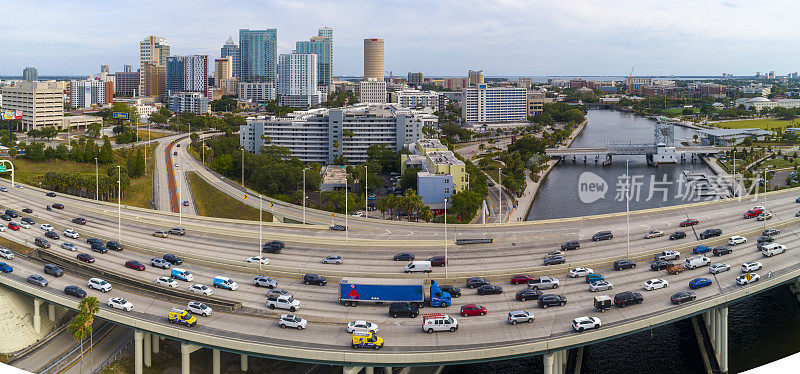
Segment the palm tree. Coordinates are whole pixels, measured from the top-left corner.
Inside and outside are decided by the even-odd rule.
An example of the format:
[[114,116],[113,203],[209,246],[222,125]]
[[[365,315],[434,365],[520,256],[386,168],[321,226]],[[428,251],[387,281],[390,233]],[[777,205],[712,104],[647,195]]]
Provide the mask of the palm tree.
[[86,320],[87,318],[85,314],[79,313],[69,322],[68,327],[72,334],[73,339],[80,344],[81,355],[80,358],[80,371],[82,374],[83,343],[85,338],[89,332],[86,328]]
[[93,333],[92,328],[93,320],[95,315],[99,310],[99,306],[98,301],[96,297],[86,297],[79,303],[79,307],[80,313],[84,314],[86,317],[85,323],[87,332],[89,333],[91,354],[90,359],[90,371],[93,364]]

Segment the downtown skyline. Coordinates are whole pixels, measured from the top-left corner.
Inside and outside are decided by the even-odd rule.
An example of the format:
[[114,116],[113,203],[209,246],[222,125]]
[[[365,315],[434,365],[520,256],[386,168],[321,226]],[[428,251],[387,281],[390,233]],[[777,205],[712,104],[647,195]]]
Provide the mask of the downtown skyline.
[[123,64],[138,65],[138,43],[145,35],[159,35],[168,39],[173,55],[208,54],[210,58],[219,58],[219,49],[230,36],[237,40],[239,29],[277,29],[277,53],[291,53],[297,41],[306,40],[321,26],[336,29],[334,76],[361,76],[363,63],[362,44],[363,38],[380,37],[386,41],[386,70],[398,75],[420,70],[428,76],[459,75],[471,68],[483,69],[490,76],[601,75],[625,76],[634,65],[634,75],[719,75],[724,72],[742,76],[773,70],[780,75],[798,70],[800,55],[781,41],[794,30],[790,9],[798,5],[772,3],[770,17],[753,16],[768,10],[753,2],[735,1],[704,3],[677,1],[662,5],[627,1],[599,5],[581,1],[555,4],[508,0],[481,2],[408,2],[398,4],[358,1],[343,4],[327,1],[243,1],[222,5],[210,1],[162,3],[147,1],[123,1],[102,9],[100,3],[39,1],[10,7],[29,22],[8,25],[0,38],[0,75],[18,76],[26,66],[37,66],[40,75],[87,75],[98,71],[100,63],[111,65],[111,71],[122,71]]

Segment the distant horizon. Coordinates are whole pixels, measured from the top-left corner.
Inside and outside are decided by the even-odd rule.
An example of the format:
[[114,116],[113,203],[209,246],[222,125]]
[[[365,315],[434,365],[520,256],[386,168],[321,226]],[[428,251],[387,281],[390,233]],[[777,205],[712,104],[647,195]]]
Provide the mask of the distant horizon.
[[[629,76],[615,75],[586,75],[565,74],[561,75],[496,75],[498,76],[485,75],[485,79],[509,79],[509,80],[521,78],[590,78],[620,80],[627,78]],[[633,75],[632,78],[680,78],[689,79],[693,78],[702,79],[718,79],[754,78],[756,75],[729,75],[725,77],[721,75]],[[90,76],[86,75],[38,75],[38,80],[48,80],[48,78],[85,78]],[[448,78],[467,78],[467,75],[424,75],[425,78],[447,79]],[[0,75],[0,80],[19,80],[24,79],[23,75]],[[334,75],[334,78],[351,79],[363,78],[363,75]],[[392,76],[395,78],[406,78],[405,74]],[[785,77],[785,75],[776,75],[776,77]],[[114,74],[117,72],[111,72],[108,74]],[[385,78],[389,78],[388,74]]]

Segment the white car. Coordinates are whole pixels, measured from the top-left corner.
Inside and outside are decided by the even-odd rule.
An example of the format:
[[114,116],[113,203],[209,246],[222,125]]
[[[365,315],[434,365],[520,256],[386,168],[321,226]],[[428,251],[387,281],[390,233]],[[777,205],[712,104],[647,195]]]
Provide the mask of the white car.
[[730,266],[728,264],[724,263],[716,263],[711,265],[710,264],[709,271],[711,274],[716,274],[730,270]]
[[520,322],[525,322],[532,323],[535,318],[533,314],[527,311],[523,310],[516,310],[508,313],[508,320],[513,326]]
[[282,328],[290,327],[295,329],[301,330],[307,327],[307,320],[295,315],[291,314],[282,314],[277,323]]
[[0,257],[1,257],[7,260],[11,260],[14,258],[14,254],[9,249],[5,248],[0,248]]
[[368,321],[360,320],[358,321],[352,321],[347,325],[347,329],[348,333],[353,333],[354,331],[369,332],[377,333],[379,328],[378,325]]
[[655,278],[657,279],[651,279],[645,282],[644,285],[644,289],[648,291],[667,287],[669,286],[669,282],[665,280]]
[[110,291],[112,288],[111,284],[102,279],[98,278],[91,278],[88,282],[88,288],[98,290],[104,293]]
[[246,258],[245,262],[250,263],[254,263],[269,264],[269,259],[264,257],[258,256],[253,256],[255,257],[250,257]]
[[591,292],[597,292],[603,290],[610,290],[613,288],[613,284],[610,282],[604,281],[598,281],[590,283],[590,287],[589,288]]
[[108,305],[114,308],[123,310],[129,312],[132,310],[133,306],[134,305],[123,298],[119,297],[114,297],[116,298],[110,298],[108,301]]
[[762,269],[763,265],[759,262],[747,262],[743,264],[742,263],[741,270],[742,272],[746,273]]
[[671,250],[666,250],[654,255],[654,259],[657,260],[676,260],[680,258],[680,252]]
[[754,207],[750,209],[752,210],[764,210],[764,206],[756,205],[758,206],[754,206]]
[[728,239],[728,244],[730,245],[734,245],[743,244],[747,242],[747,240],[745,237],[739,236],[733,236]]
[[19,224],[20,228],[30,229],[31,227],[31,226],[28,222],[24,221],[19,222]]
[[363,212],[359,211],[355,213],[353,213],[353,216],[358,217],[363,217]]
[[64,235],[67,237],[75,239],[79,238],[79,235],[75,230],[71,229],[67,229],[64,231]]
[[601,323],[600,319],[596,317],[591,317],[586,316],[582,317],[575,318],[572,322],[572,326],[575,331],[582,332],[589,329],[596,329],[601,327]]
[[156,283],[160,285],[166,286],[169,288],[174,288],[178,287],[178,285],[177,281],[168,276],[163,276],[156,279]]
[[5,232],[6,230],[6,225],[0,225],[0,232]]
[[340,256],[336,255],[332,255],[323,259],[322,262],[324,264],[342,264],[344,259]]
[[591,268],[577,267],[570,270],[569,275],[571,278],[582,277],[594,272]]
[[190,286],[189,286],[188,290],[192,293],[199,293],[205,295],[212,295],[214,291],[210,288],[202,284],[194,284]]
[[55,229],[49,224],[41,224],[40,227],[42,230],[47,231],[52,231]]
[[212,313],[212,308],[200,302],[196,301],[190,301],[187,305],[187,310],[194,314],[198,314],[208,318]]
[[757,281],[760,280],[760,276],[756,273],[746,273],[741,275],[736,278],[736,283],[739,285],[744,285],[752,283]]
[[68,242],[62,242],[60,246],[65,249],[72,251],[77,251],[78,249],[78,248],[74,243]]

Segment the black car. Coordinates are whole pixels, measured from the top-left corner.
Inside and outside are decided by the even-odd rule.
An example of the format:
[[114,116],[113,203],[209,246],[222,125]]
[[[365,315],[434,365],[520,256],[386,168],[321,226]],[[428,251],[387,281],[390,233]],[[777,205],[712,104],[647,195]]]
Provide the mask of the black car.
[[34,242],[36,246],[43,248],[50,248],[50,244],[45,238],[37,237]]
[[671,296],[670,301],[674,304],[678,305],[682,303],[692,301],[696,299],[696,295],[692,292],[687,291],[683,291],[675,294]]
[[580,248],[580,243],[577,241],[569,241],[561,245],[561,249],[564,250],[576,250]]
[[48,274],[57,277],[63,276],[64,274],[63,270],[58,267],[57,265],[53,264],[45,264],[43,270],[45,274]]
[[609,240],[613,238],[613,233],[610,231],[601,231],[593,235],[592,240],[593,241]]
[[405,302],[398,302],[390,304],[389,310],[389,315],[394,318],[397,318],[401,316],[415,318],[419,315],[419,307]]
[[563,306],[566,304],[567,300],[565,296],[561,295],[549,294],[539,296],[538,300],[538,304],[541,308],[545,309],[550,306]]
[[565,257],[561,255],[555,255],[547,257],[543,261],[544,266],[551,265],[560,264],[564,264],[566,261]]
[[182,259],[172,254],[164,254],[163,259],[175,266],[179,266],[183,263]]
[[57,204],[52,204],[52,208],[57,209],[64,209],[64,205],[59,203],[55,203]]
[[455,297],[457,298],[461,296],[461,291],[458,287],[451,285],[441,285],[440,287],[442,291],[449,293],[451,297]]
[[76,297],[81,298],[85,298],[87,295],[86,291],[77,286],[71,285],[64,287],[64,293],[67,295]]
[[95,252],[97,252],[103,254],[107,253],[108,251],[107,247],[105,245],[96,243],[93,243],[91,246],[91,250]]
[[303,279],[303,283],[308,285],[311,284],[322,286],[326,285],[327,281],[328,280],[324,277],[316,274],[305,274]]
[[676,232],[675,232],[669,236],[669,240],[677,240],[682,239],[686,237],[686,233],[682,231],[678,231]]
[[494,285],[488,284],[490,285],[485,285],[477,288],[477,294],[479,295],[500,294],[502,293],[502,287]]
[[94,257],[88,254],[84,253],[81,253],[76,256],[76,257],[78,260],[89,263],[94,263],[95,261]]
[[405,252],[397,254],[393,257],[394,261],[413,261],[415,257],[414,255],[408,252]]
[[700,239],[708,239],[708,238],[721,236],[723,230],[719,229],[707,229],[699,234]]
[[35,221],[31,218],[25,217],[20,219],[22,220],[20,221],[26,222],[31,225],[35,224]]
[[762,232],[762,236],[772,236],[780,234],[782,232],[778,229],[767,229]]
[[54,231],[48,231],[44,233],[45,237],[55,240],[61,239],[60,238],[60,236]]
[[616,270],[620,270],[634,268],[636,267],[636,263],[632,260],[624,259],[620,260],[618,260],[614,262],[614,269]]
[[267,253],[272,253],[276,254],[280,253],[283,247],[282,242],[273,241],[271,242],[265,243],[263,247],[262,248],[262,252]]
[[431,266],[445,266],[446,260],[445,261],[445,256],[434,256],[428,259],[431,263]]
[[643,301],[643,297],[640,293],[627,291],[628,292],[623,292],[618,294],[614,296],[614,303],[616,306],[624,308],[625,307],[631,305],[641,304]]
[[33,213],[33,210],[29,208],[25,208],[21,210],[25,213]]
[[47,195],[45,196],[52,197],[56,197],[56,194],[53,192],[49,192],[45,194]]
[[72,219],[72,222],[77,224],[84,225],[86,224],[86,219],[79,217]]
[[284,241],[274,240],[264,244],[264,246],[268,246],[277,247],[281,249],[283,249],[285,245]]
[[103,245],[104,243],[100,240],[96,238],[87,238],[87,243],[91,245],[98,244]]
[[335,231],[347,231],[347,227],[344,225],[339,224],[336,224],[329,226],[329,229]]
[[468,277],[466,281],[466,287],[469,288],[475,288],[490,284],[486,279],[478,277]]
[[717,246],[713,248],[712,253],[717,256],[720,256],[732,253],[732,249],[731,248],[727,246],[721,245],[722,246]]
[[667,267],[672,265],[672,262],[667,260],[656,260],[652,262],[650,266],[653,271],[665,270]]
[[121,251],[125,248],[124,247],[122,244],[115,241],[108,241],[106,244],[107,249],[117,251]]
[[6,221],[11,221],[12,219],[9,215],[5,214],[1,214],[3,215],[0,215],[0,218]]
[[774,241],[774,238],[770,236],[766,236],[762,235],[757,239],[757,243],[759,244],[766,243],[770,243]]
[[528,288],[521,290],[516,293],[516,300],[519,301],[525,301],[529,300],[538,299],[542,294],[542,292],[536,289],[533,289]]
[[13,210],[9,209],[7,210],[5,210],[5,214],[11,217],[11,218],[15,218],[19,217],[18,213]]

